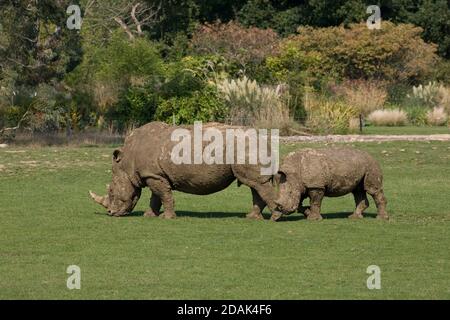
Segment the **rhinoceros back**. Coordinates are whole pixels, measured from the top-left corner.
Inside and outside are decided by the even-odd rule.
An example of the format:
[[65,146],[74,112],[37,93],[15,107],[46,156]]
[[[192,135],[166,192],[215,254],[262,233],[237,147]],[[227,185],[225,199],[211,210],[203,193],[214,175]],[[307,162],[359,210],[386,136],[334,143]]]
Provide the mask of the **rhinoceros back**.
[[372,171],[374,167],[379,168],[378,163],[373,159],[371,155],[364,151],[347,147],[337,147],[333,148],[323,149],[319,150],[323,157],[323,166],[326,171],[326,196],[340,196],[348,193],[355,189],[359,184],[363,183],[368,173]]
[[304,149],[298,152],[297,156],[300,163],[300,170],[303,183],[308,188],[325,188],[326,196],[340,196],[348,193],[355,189],[357,185],[363,182],[367,175],[374,171],[381,172],[378,164],[367,152],[351,148],[343,147],[334,147],[336,148],[312,149]]

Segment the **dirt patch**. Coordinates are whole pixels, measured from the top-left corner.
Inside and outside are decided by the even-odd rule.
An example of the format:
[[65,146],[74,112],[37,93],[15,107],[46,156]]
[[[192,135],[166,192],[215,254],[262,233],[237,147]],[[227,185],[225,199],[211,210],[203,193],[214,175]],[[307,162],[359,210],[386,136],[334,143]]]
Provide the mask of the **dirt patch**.
[[35,164],[38,162],[33,160],[32,160],[30,161],[20,161],[20,163],[25,164]]

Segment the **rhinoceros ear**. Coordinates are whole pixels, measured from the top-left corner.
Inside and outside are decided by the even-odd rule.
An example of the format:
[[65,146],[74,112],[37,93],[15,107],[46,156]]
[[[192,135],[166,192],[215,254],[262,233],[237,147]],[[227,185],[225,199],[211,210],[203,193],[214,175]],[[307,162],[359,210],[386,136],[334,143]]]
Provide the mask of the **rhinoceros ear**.
[[123,153],[122,149],[119,148],[119,149],[114,150],[113,155],[113,160],[118,163],[119,162],[122,160]]
[[278,171],[277,173],[272,176],[272,185],[276,187],[278,187],[282,181],[282,175],[283,177],[284,175],[284,179],[283,181],[285,181],[285,174],[282,172]]
[[286,176],[285,172],[281,171],[280,169],[277,174],[276,174],[274,178],[277,183],[278,184],[286,182]]

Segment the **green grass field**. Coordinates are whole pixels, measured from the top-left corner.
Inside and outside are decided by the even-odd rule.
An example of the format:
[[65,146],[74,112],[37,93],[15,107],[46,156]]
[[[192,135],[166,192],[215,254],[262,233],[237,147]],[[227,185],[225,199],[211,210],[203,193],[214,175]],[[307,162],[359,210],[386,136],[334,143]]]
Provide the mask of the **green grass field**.
[[[130,217],[113,218],[87,197],[88,189],[101,193],[110,179],[110,158],[113,148],[101,147],[0,148],[0,298],[63,299],[377,299],[450,299],[450,142],[396,142],[392,143],[355,143],[354,146],[368,151],[380,160],[385,174],[385,188],[391,220],[387,222],[376,220],[373,200],[364,220],[354,221],[346,218],[354,206],[352,196],[325,200],[323,210],[325,220],[318,222],[310,222],[295,214],[280,222],[250,221],[244,218],[251,205],[250,192],[247,187],[237,187],[235,183],[223,192],[206,197],[176,193],[176,207],[179,218],[174,220],[145,218],[141,215],[148,205],[149,192],[145,191],[134,213]],[[66,267],[77,264],[81,269],[81,290],[67,290],[66,285]],[[381,269],[381,290],[367,290],[368,265],[378,265]],[[305,146],[301,144],[283,145],[283,153]]]
[[394,127],[380,126],[368,126],[363,128],[363,134],[376,135],[421,135],[444,134],[450,134],[450,128],[446,126],[398,126]]

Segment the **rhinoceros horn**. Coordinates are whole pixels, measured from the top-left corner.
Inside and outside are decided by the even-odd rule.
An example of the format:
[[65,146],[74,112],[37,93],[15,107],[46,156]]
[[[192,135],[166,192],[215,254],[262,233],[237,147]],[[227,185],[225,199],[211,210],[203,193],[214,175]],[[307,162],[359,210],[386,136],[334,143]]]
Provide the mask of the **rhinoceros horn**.
[[103,197],[98,195],[91,191],[88,192],[93,200],[107,209],[108,209],[108,205],[109,203],[108,198],[107,196],[103,196]]

